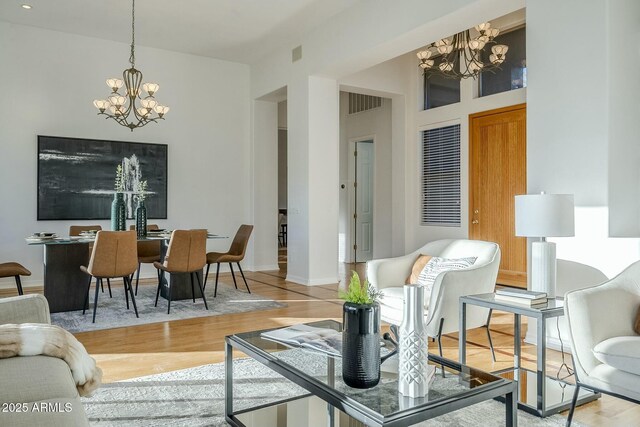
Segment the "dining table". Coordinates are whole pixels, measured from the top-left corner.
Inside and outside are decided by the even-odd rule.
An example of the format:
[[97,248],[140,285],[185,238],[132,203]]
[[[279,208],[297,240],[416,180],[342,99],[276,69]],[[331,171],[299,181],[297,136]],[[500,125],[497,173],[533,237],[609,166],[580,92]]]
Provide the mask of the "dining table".
[[[61,237],[50,235],[42,238],[35,236],[31,236],[25,239],[28,246],[43,246],[44,260],[43,264],[44,272],[44,296],[48,300],[50,313],[82,310],[85,304],[86,288],[91,278],[85,273],[80,270],[80,266],[87,266],[91,255],[90,248],[95,240],[95,235],[88,235]],[[171,284],[171,297],[172,301],[192,298],[189,273],[166,273],[161,288],[161,296],[167,300],[169,294],[168,289]],[[170,232],[163,233],[150,233],[146,236],[138,236],[137,241],[160,241],[161,249],[161,261],[165,257],[171,236]],[[226,239],[229,237],[208,233],[207,239]],[[201,269],[197,273],[203,285],[203,273]],[[200,289],[195,289],[195,298],[201,297]]]

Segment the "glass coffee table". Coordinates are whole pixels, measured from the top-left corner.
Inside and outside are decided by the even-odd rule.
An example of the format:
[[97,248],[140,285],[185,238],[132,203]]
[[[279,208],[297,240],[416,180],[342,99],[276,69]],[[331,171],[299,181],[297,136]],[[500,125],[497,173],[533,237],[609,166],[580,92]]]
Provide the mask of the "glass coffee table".
[[[505,400],[505,426],[517,426],[517,412],[515,399],[516,385],[513,381],[429,354],[430,363],[439,367],[430,386],[428,396],[414,399],[405,397],[398,392],[397,373],[385,367],[392,359],[383,364],[381,381],[377,386],[365,390],[350,388],[344,384],[341,374],[341,360],[312,350],[291,347],[261,338],[262,330],[226,336],[225,341],[225,418],[233,426],[246,426],[241,419],[251,412],[298,399],[314,396],[327,403],[322,415],[330,427],[335,425],[336,409],[368,426],[407,426],[470,406],[483,401],[501,397]],[[233,350],[240,351],[308,392],[264,405],[234,411],[234,387],[251,387],[251,379],[246,379],[240,384],[234,383],[233,364]],[[313,326],[341,330],[341,323],[331,320],[309,323]],[[446,375],[439,370],[442,365]]]

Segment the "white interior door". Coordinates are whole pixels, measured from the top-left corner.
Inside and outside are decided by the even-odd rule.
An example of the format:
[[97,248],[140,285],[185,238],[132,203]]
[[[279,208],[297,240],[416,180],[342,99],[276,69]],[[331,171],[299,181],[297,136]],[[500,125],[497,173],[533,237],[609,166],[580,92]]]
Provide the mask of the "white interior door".
[[354,262],[364,262],[373,259],[373,211],[374,205],[373,201],[374,183],[374,145],[372,140],[360,141],[356,143],[355,160],[355,210],[354,221],[355,225],[354,248]]

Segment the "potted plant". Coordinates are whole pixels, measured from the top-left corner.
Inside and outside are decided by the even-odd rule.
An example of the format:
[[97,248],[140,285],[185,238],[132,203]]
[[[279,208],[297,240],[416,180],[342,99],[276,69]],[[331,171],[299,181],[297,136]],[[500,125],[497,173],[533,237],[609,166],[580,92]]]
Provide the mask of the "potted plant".
[[378,384],[380,377],[380,315],[379,306],[377,301],[381,294],[366,280],[362,284],[358,273],[353,271],[347,291],[339,292],[339,296],[346,301],[343,306],[342,361],[342,368],[343,380],[348,386],[356,388],[369,388]]
[[124,199],[125,184],[122,165],[118,165],[116,169],[115,188],[114,201],[113,199],[111,210],[111,229],[115,231],[126,231],[126,205]]
[[145,204],[146,197],[148,185],[146,180],[137,182],[136,191],[137,206],[135,215],[136,221],[136,230],[138,236],[143,237],[147,235],[147,212]]

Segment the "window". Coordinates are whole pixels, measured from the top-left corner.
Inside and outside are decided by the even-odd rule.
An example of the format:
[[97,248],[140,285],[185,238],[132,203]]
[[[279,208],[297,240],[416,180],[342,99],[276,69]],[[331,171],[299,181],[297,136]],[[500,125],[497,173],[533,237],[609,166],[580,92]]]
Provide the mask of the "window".
[[[480,91],[479,96],[485,96],[520,88],[527,86],[526,49],[526,31],[524,26],[515,30],[502,34],[495,38],[496,44],[504,44],[509,47],[505,62],[500,66],[501,70],[494,70],[495,72],[487,71],[480,74]],[[487,48],[483,51],[482,58],[484,62],[488,62],[488,56],[491,49]]]
[[[448,78],[443,76],[438,73],[426,71],[423,76],[424,103],[423,107],[425,110],[460,102],[460,81],[457,79]],[[457,59],[454,64],[455,67],[459,67],[459,62]]]
[[436,226],[461,226],[460,191],[460,124],[422,131],[422,188],[421,225]]

